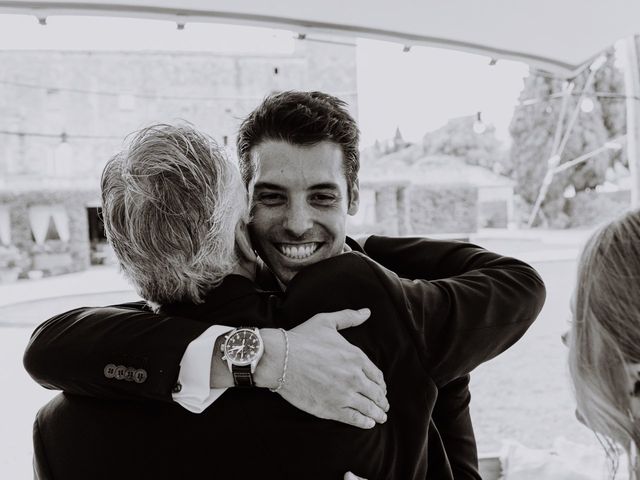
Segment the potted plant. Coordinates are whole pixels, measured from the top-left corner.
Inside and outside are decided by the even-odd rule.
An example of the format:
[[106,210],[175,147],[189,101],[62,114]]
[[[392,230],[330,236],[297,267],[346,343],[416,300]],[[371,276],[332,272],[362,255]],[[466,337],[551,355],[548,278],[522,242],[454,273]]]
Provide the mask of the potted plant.
[[0,245],[0,283],[9,283],[17,280],[25,265],[26,257],[14,246],[10,245],[8,246]]

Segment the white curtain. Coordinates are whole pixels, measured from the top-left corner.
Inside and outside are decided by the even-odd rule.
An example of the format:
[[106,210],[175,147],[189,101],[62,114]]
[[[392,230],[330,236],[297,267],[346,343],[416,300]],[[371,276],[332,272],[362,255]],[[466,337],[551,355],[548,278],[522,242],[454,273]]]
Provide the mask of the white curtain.
[[69,217],[64,206],[60,205],[52,206],[52,213],[54,224],[56,228],[61,241],[68,242],[70,237]]
[[9,207],[4,206],[0,206],[0,244],[5,245],[9,245],[11,242],[10,215]]
[[49,223],[52,215],[52,207],[49,205],[36,205],[29,207],[29,220],[31,229],[35,240],[38,245],[42,245],[45,241]]

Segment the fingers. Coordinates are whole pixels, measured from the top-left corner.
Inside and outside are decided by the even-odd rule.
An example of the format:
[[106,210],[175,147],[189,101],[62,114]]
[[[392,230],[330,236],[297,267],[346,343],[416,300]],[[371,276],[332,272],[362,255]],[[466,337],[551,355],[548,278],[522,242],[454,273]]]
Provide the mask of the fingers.
[[349,425],[364,429],[370,429],[374,427],[376,423],[373,419],[369,417],[364,415],[357,410],[349,408],[344,408],[341,413],[340,418],[337,418],[336,420]]
[[367,480],[362,477],[357,476],[351,472],[347,472],[344,476],[344,480]]
[[356,394],[351,401],[352,408],[364,416],[380,424],[386,422],[387,416],[384,410],[368,398],[360,394]]
[[390,406],[388,401],[386,397],[386,388],[384,389],[378,384],[366,379],[360,390],[361,395],[368,399],[380,408],[383,412],[388,412]]
[[331,315],[331,319],[334,323],[336,329],[340,330],[360,325],[368,319],[371,313],[370,309],[366,308],[358,310],[344,310],[327,314],[327,315]]
[[386,384],[384,378],[383,372],[363,353],[363,360],[362,369],[365,374],[367,378],[379,386],[383,391],[386,395]]

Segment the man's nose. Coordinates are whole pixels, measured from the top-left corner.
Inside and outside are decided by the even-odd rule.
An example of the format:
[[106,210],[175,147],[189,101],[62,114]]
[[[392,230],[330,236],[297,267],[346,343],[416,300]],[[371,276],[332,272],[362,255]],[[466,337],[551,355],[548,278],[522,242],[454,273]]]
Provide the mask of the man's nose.
[[308,207],[304,202],[291,202],[285,216],[284,223],[284,227],[287,232],[293,236],[298,237],[303,236],[306,232],[312,228],[313,224],[312,213]]

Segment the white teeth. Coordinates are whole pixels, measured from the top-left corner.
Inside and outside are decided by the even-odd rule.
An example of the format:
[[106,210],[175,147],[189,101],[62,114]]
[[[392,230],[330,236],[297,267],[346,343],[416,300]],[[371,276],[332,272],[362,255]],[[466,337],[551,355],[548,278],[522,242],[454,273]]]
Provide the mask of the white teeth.
[[303,259],[310,256],[315,253],[318,247],[318,243],[310,243],[302,245],[286,245],[280,244],[279,248],[282,254],[290,258],[298,260]]

